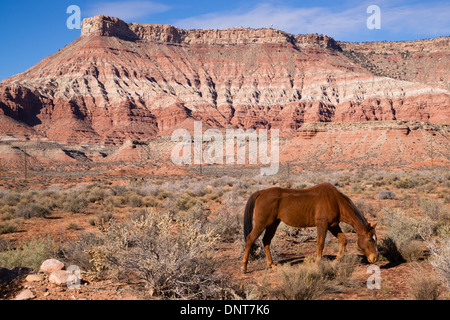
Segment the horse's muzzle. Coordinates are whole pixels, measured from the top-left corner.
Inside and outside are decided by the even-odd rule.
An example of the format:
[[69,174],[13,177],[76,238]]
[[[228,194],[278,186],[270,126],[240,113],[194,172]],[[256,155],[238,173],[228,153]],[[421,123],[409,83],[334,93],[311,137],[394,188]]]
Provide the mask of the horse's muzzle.
[[374,264],[372,263],[376,263],[377,262],[379,257],[377,256],[379,255],[370,255],[368,258],[368,262]]

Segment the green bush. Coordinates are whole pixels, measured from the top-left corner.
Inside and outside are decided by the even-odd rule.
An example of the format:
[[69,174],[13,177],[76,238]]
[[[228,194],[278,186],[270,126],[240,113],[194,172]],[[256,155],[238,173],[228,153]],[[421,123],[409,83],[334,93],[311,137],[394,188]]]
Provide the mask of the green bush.
[[10,248],[5,251],[0,252],[0,266],[10,269],[17,267],[26,267],[31,268],[38,271],[43,261],[47,259],[51,258],[54,253],[53,250],[53,242],[49,240],[31,240],[22,244],[21,248]]

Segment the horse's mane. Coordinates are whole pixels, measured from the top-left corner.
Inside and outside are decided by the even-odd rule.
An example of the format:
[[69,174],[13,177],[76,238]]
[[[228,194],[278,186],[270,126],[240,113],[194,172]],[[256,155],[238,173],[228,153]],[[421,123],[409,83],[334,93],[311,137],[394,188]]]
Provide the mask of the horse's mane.
[[357,218],[363,226],[367,226],[368,224],[368,222],[364,216],[356,206],[352,200],[347,196],[338,190],[338,192],[343,199],[345,203],[349,206]]

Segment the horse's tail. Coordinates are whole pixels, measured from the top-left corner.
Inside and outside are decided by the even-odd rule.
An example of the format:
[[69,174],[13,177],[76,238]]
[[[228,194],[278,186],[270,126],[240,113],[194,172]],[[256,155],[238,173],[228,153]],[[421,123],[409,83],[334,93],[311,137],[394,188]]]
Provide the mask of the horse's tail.
[[259,192],[254,192],[250,197],[247,202],[244,213],[244,228],[243,226],[244,232],[244,241],[246,240],[248,235],[249,235],[253,228],[253,214],[256,200],[260,194]]

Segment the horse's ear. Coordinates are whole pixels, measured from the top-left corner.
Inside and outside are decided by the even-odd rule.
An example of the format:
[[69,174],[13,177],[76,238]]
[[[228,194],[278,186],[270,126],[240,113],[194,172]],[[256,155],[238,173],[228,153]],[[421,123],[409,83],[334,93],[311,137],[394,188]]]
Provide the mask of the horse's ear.
[[375,224],[370,227],[373,229],[375,229],[377,224],[376,222]]
[[368,222],[367,230],[369,231],[375,229],[375,228],[377,224],[376,222],[374,225],[372,225],[369,223]]

